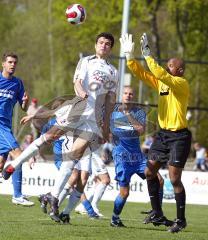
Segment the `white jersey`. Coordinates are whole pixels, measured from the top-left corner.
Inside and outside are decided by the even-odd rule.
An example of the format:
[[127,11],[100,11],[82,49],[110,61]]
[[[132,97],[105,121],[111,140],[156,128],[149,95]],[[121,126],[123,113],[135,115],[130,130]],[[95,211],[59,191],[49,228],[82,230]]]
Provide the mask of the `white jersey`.
[[204,159],[205,158],[206,150],[206,149],[202,147],[196,151],[196,159]]
[[118,73],[116,68],[107,61],[108,60],[98,58],[94,55],[86,57],[85,57],[81,59],[80,60],[77,66],[74,76],[74,82],[80,78],[83,82],[83,87],[86,92],[87,92],[88,96],[88,101],[95,104],[95,102],[98,96],[105,94],[110,91],[112,92],[116,92],[118,81]]
[[[102,136],[100,128],[103,118],[104,107],[106,94],[109,92],[116,92],[118,81],[118,73],[115,67],[105,60],[104,59],[100,59],[93,55],[94,56],[83,57],[79,62],[76,69],[74,77],[74,83],[78,80],[82,80],[82,85],[84,89],[88,95],[88,99],[83,99],[78,96],[75,99],[75,108],[68,108],[66,112],[63,116],[57,118],[57,126],[62,129],[67,129],[68,127],[80,130],[88,134],[87,138],[91,140],[94,136],[94,134]],[[71,116],[73,114],[79,117],[74,120]]]
[[[88,95],[86,107],[81,117],[88,121],[89,129],[99,134],[98,127],[98,123],[102,122],[105,99],[106,94],[109,92],[116,92],[117,87],[118,83],[118,73],[116,68],[111,64],[107,60],[98,58],[94,55],[85,57],[80,60],[77,66],[74,76],[74,83],[78,80],[82,80],[82,86]],[[77,96],[79,94],[76,92]]]

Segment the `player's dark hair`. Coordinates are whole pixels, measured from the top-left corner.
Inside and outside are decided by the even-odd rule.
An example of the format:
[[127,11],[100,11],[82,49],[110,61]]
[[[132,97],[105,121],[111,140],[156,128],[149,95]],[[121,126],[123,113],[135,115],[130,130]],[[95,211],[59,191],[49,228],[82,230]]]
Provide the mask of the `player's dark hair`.
[[16,54],[12,52],[7,52],[3,54],[2,58],[2,62],[5,62],[7,58],[7,57],[11,57],[16,59],[18,62],[18,58],[17,54]]
[[96,39],[96,43],[97,43],[99,38],[103,37],[111,41],[111,49],[114,45],[114,38],[112,34],[107,32],[103,32],[101,33],[98,35],[97,35]]

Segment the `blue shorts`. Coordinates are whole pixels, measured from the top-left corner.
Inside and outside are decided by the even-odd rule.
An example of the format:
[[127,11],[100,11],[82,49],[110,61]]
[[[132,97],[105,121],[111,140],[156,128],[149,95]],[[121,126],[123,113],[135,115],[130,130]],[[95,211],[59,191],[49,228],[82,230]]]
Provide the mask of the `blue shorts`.
[[[131,162],[127,162],[123,161],[122,156],[121,154],[116,154],[115,168],[115,175],[116,173],[115,180],[119,182],[119,186],[124,187],[130,186],[129,185],[130,181],[133,174],[137,174],[138,175],[143,179],[145,179],[146,178],[144,173],[144,169],[145,171],[147,161],[143,154],[143,156],[140,160],[140,161]],[[115,155],[114,156],[115,158]]]
[[7,157],[10,151],[20,147],[17,141],[13,135],[13,133],[11,129],[7,127],[0,125],[0,156],[3,156],[4,159],[7,159]]

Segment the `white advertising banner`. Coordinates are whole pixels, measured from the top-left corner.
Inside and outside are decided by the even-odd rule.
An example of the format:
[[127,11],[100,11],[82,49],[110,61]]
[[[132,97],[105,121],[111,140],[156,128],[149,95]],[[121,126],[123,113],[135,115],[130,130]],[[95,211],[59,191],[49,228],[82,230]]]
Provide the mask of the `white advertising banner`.
[[[54,164],[52,163],[36,163],[32,170],[29,168],[26,162],[23,166],[23,180],[22,184],[23,188],[23,194],[27,195],[36,196],[51,191],[51,190],[55,183],[56,176],[58,172]],[[186,195],[187,203],[194,204],[204,204],[208,205],[208,174],[205,172],[198,172],[184,171],[182,176],[182,180],[186,190]],[[136,175],[133,175],[131,181],[130,189],[130,193],[128,201],[133,202],[148,202],[149,200],[146,181],[142,179]],[[115,175],[113,167],[107,167],[111,178],[111,182],[104,194],[102,200],[109,200],[113,201],[117,195],[119,187],[117,183],[114,179]],[[165,181],[164,188],[164,202],[175,202],[174,197],[173,188],[168,177],[168,173],[167,170],[161,170],[160,172],[163,177]],[[11,177],[10,179],[6,181],[0,178],[0,194],[13,194],[12,179]],[[86,191],[89,192],[93,187],[93,183],[90,178],[86,187]]]

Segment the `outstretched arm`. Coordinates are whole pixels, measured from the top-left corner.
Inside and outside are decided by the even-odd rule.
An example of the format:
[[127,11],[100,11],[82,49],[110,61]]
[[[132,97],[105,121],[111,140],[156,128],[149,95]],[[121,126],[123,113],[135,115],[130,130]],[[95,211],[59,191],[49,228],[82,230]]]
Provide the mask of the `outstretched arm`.
[[149,68],[149,69],[156,78],[163,83],[171,88],[171,89],[176,90],[183,93],[185,87],[185,89],[187,88],[187,84],[185,80],[184,79],[180,77],[176,77],[170,74],[154,60],[151,56],[150,50],[146,33],[143,33],[140,43],[141,43],[141,50],[144,57]]
[[39,111],[34,114],[24,116],[20,121],[20,124],[27,124],[25,123],[29,122],[34,119],[47,119],[55,115],[56,110],[46,110],[42,111],[38,110]]
[[156,88],[157,90],[158,82],[158,81],[154,75],[150,72],[145,70],[143,66],[134,58],[134,43],[132,39],[132,35],[130,34],[126,34],[120,38],[121,47],[126,57],[127,61],[127,65],[131,72],[139,79],[143,81],[148,85],[153,88]]

